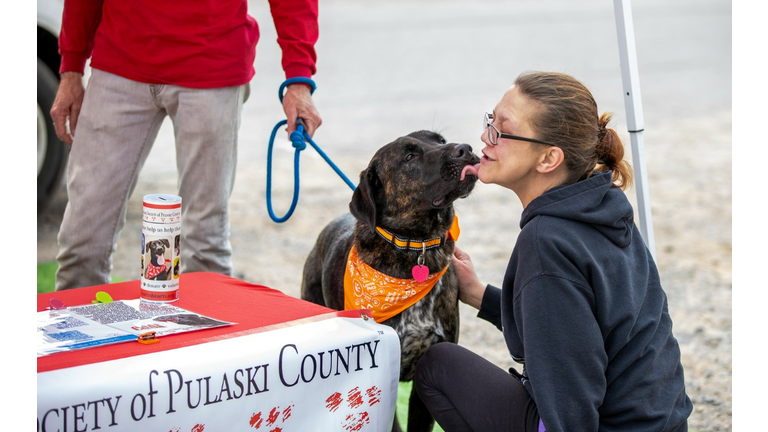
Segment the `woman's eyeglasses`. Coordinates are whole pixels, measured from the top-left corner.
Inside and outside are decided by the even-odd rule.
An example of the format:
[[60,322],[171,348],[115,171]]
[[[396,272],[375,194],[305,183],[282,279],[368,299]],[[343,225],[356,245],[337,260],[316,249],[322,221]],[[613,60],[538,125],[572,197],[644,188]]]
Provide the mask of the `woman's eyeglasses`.
[[485,113],[483,123],[484,132],[488,130],[489,139],[490,143],[494,146],[498,145],[499,138],[504,138],[508,139],[532,142],[547,145],[554,146],[554,144],[531,138],[522,137],[503,133],[498,130],[492,123],[494,119],[493,114],[489,113]]

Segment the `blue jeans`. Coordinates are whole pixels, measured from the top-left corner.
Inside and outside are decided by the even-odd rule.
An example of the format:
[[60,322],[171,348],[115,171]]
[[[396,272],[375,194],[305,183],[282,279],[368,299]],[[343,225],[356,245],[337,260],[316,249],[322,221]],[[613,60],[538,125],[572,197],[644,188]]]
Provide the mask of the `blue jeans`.
[[[68,201],[58,238],[59,248],[56,290],[61,290],[109,283],[112,269],[112,256],[125,221],[128,200],[136,185],[138,177],[166,116],[170,117],[174,128],[178,177],[178,193],[182,198],[181,272],[208,271],[231,275],[232,271],[228,202],[234,185],[237,154],[237,142],[245,86],[208,89],[195,89],[169,85],[150,85],[126,79],[110,73],[94,69],[87,86],[69,159],[67,178]],[[136,279],[140,277],[140,234],[136,233]],[[176,193],[176,191],[153,191],[157,193]]]

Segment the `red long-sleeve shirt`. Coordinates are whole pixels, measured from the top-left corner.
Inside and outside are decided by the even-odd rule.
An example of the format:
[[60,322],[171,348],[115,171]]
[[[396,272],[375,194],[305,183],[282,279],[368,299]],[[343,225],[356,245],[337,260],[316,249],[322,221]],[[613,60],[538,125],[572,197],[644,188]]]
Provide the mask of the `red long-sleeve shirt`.
[[[256,21],[247,14],[247,0],[196,0],[188,1],[154,0],[66,0],[59,43],[62,59],[60,72],[72,71],[83,73],[87,59],[91,56],[91,66],[136,81],[152,84],[171,84],[195,88],[211,88],[241,85],[250,81],[254,74],[255,47],[260,35]],[[316,56],[314,45],[318,37],[318,0],[269,0],[271,10],[283,54],[282,64],[286,77],[311,77],[316,71]]]

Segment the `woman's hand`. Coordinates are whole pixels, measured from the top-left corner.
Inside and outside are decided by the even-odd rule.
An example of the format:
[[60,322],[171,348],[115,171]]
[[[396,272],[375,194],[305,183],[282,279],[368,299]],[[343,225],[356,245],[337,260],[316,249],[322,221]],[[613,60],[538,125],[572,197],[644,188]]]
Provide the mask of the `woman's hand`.
[[452,257],[454,267],[459,283],[459,299],[464,303],[474,307],[479,310],[481,305],[486,285],[480,281],[476,273],[472,262],[470,256],[463,251],[457,246]]

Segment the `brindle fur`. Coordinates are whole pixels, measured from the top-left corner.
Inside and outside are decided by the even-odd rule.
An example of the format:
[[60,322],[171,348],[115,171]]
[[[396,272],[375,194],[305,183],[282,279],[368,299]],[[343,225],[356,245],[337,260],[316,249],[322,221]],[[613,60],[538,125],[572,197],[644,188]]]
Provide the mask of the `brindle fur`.
[[[468,196],[478,178],[469,176],[460,182],[461,169],[466,165],[479,163],[468,144],[447,144],[442,136],[433,132],[419,131],[400,138],[378,150],[367,167],[360,175],[360,180],[350,203],[351,214],[340,216],[323,229],[305,264],[302,285],[302,299],[339,310],[344,310],[343,278],[349,252],[354,242],[360,259],[378,271],[397,278],[410,279],[421,251],[404,251],[396,249],[374,231],[379,226],[394,234],[419,241],[439,237],[445,239],[444,246],[426,251],[425,262],[431,273],[450,266],[443,277],[427,295],[414,305],[383,323],[393,328],[399,336],[401,344],[401,360],[400,381],[412,381],[417,362],[430,346],[441,341],[457,342],[459,329],[458,296],[457,279],[450,259],[455,247],[453,240],[445,238],[454,217],[453,201]],[[416,392],[412,390],[409,403],[408,432],[431,431],[434,420]],[[401,431],[396,417],[392,431]]]

